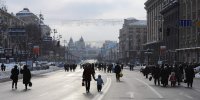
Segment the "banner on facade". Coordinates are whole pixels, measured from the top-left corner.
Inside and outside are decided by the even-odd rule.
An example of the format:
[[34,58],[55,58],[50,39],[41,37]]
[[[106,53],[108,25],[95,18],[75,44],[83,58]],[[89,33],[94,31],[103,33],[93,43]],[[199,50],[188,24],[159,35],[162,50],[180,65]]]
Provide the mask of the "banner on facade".
[[164,52],[165,54],[166,48],[166,46],[160,46],[160,54],[161,56]]
[[199,20],[196,24],[199,28],[200,26],[200,22]]
[[38,50],[40,50],[39,46],[34,46],[33,48],[33,52],[35,55],[39,55],[40,51]]

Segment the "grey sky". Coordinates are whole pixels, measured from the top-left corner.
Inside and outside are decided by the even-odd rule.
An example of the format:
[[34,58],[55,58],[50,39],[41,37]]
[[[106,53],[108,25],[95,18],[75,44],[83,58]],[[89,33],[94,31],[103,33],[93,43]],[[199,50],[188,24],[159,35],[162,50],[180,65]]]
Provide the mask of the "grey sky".
[[144,2],[147,0],[6,0],[6,4],[8,7],[9,12],[13,12],[15,13],[21,10],[25,7],[29,8],[30,11],[36,14],[42,13],[43,14],[45,19],[45,23],[50,25],[52,28],[56,28],[61,35],[63,35],[63,39],[69,40],[70,37],[74,38],[74,40],[78,40],[82,35],[86,41],[105,40],[118,40],[119,29],[123,26],[119,25],[114,25],[116,26],[109,25],[105,26],[103,25],[95,26],[97,25],[81,26],[73,25],[69,25],[61,24],[67,20],[88,19],[122,19],[130,17],[134,17],[138,19],[146,19],[146,13],[144,9]]

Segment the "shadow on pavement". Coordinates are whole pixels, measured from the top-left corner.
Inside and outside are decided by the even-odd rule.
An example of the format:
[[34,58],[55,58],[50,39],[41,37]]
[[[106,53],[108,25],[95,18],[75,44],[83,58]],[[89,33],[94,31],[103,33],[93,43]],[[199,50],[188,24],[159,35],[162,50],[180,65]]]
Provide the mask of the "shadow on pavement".
[[84,96],[90,99],[94,98],[94,94],[90,93],[83,93]]

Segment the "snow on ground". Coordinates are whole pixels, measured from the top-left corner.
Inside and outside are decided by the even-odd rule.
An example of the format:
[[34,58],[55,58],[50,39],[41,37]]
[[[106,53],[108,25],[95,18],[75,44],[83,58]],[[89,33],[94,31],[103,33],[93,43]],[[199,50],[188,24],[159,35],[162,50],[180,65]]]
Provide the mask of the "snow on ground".
[[195,74],[195,78],[200,78],[200,72]]
[[[8,64],[6,71],[2,72],[1,70],[0,73],[0,79],[2,79],[9,78],[11,74],[11,72],[10,72],[14,65],[17,65],[15,64]],[[49,66],[49,69],[45,70],[35,70],[30,72],[34,75],[39,74],[41,74],[54,71],[60,69],[59,67],[53,66]]]
[[[10,71],[15,65],[19,66],[19,64],[13,63],[5,64],[4,62],[4,64],[6,67],[6,71]],[[2,64],[3,63],[0,63],[0,67]]]

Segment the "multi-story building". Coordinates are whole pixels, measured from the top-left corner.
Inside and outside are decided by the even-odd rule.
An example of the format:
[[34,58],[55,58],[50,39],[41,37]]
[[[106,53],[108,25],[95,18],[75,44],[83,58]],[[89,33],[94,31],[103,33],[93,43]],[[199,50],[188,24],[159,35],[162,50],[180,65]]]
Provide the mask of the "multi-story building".
[[70,52],[71,54],[72,52],[72,55],[79,57],[81,59],[85,59],[85,55],[86,51],[84,39],[81,37],[79,41],[75,41],[75,43],[71,37],[70,40],[68,44],[68,48]]
[[[40,15],[38,16],[30,11],[28,8],[24,8],[23,10],[18,12],[17,14],[16,12],[16,17],[22,20],[26,23],[26,29],[28,30],[27,32],[29,36],[29,38],[28,42],[33,43],[31,44],[39,46],[40,50],[40,55],[44,56],[49,55],[50,52],[52,52],[52,44],[53,44],[52,37],[50,35],[51,28],[47,25],[46,26],[43,22],[43,18],[42,14],[38,14]],[[40,41],[40,39],[43,39],[43,41]],[[50,44],[51,46],[49,46]]]
[[145,8],[147,12],[147,43],[145,44],[145,48],[148,52],[144,53],[147,55],[148,59],[148,64],[157,64],[158,61],[162,59],[162,53],[160,53],[162,47],[163,48],[164,46],[164,50],[166,46],[163,43],[163,17],[160,12],[162,11],[163,7],[163,1],[165,0],[147,0],[147,2],[145,2]]
[[84,53],[85,58],[90,59],[97,59],[98,56],[100,52],[100,48],[94,47],[93,47],[90,45],[86,45],[85,55]]
[[34,13],[30,12],[31,11],[27,8],[22,9],[24,10],[18,12],[17,14],[16,12],[16,17],[22,20],[27,24],[39,24],[40,22],[40,20]]
[[[11,57],[14,57],[14,53],[15,55],[16,53],[19,49],[24,50],[25,50],[25,41],[27,38],[27,34],[25,34],[25,30],[24,28],[25,24],[24,21],[23,21],[16,17],[12,14],[8,13],[6,10],[0,9],[0,47],[6,52],[1,52],[1,58],[6,57],[7,59]],[[10,50],[13,52],[9,52],[10,54],[5,53],[8,52],[5,50]]]
[[119,52],[120,58],[119,58],[121,62],[128,63],[143,63],[142,57],[143,49],[143,45],[146,41],[146,21],[144,20],[137,20],[133,18],[129,18],[124,20],[123,28],[121,30],[120,28],[119,43]]
[[179,0],[179,18],[180,22],[179,35],[179,49],[176,50],[179,57],[179,61],[182,62],[186,62],[191,63],[196,62],[200,63],[200,27],[200,0]]
[[159,12],[162,14],[163,18],[163,44],[165,47],[165,51],[160,54],[160,60],[165,61],[165,63],[172,64],[173,64],[178,60],[176,56],[176,49],[180,48],[179,47],[179,29],[179,4],[178,0],[164,0],[162,3],[162,10]]
[[118,43],[115,41],[110,41],[108,40],[104,42],[100,52],[99,58],[101,58],[98,60],[109,63],[117,62],[118,61],[119,47]]
[[[200,16],[200,1],[198,0],[148,0],[145,4],[147,12],[148,27],[147,28],[147,43],[146,48],[149,48],[153,50],[153,56],[151,56],[150,61],[152,61],[154,64],[158,62],[157,61],[161,60],[165,61],[165,63],[173,64],[176,62],[187,62],[189,63],[200,62],[200,46],[199,48],[200,44],[199,36],[200,30],[199,25],[200,27],[200,20],[199,22]],[[165,49],[161,54],[161,47]]]

